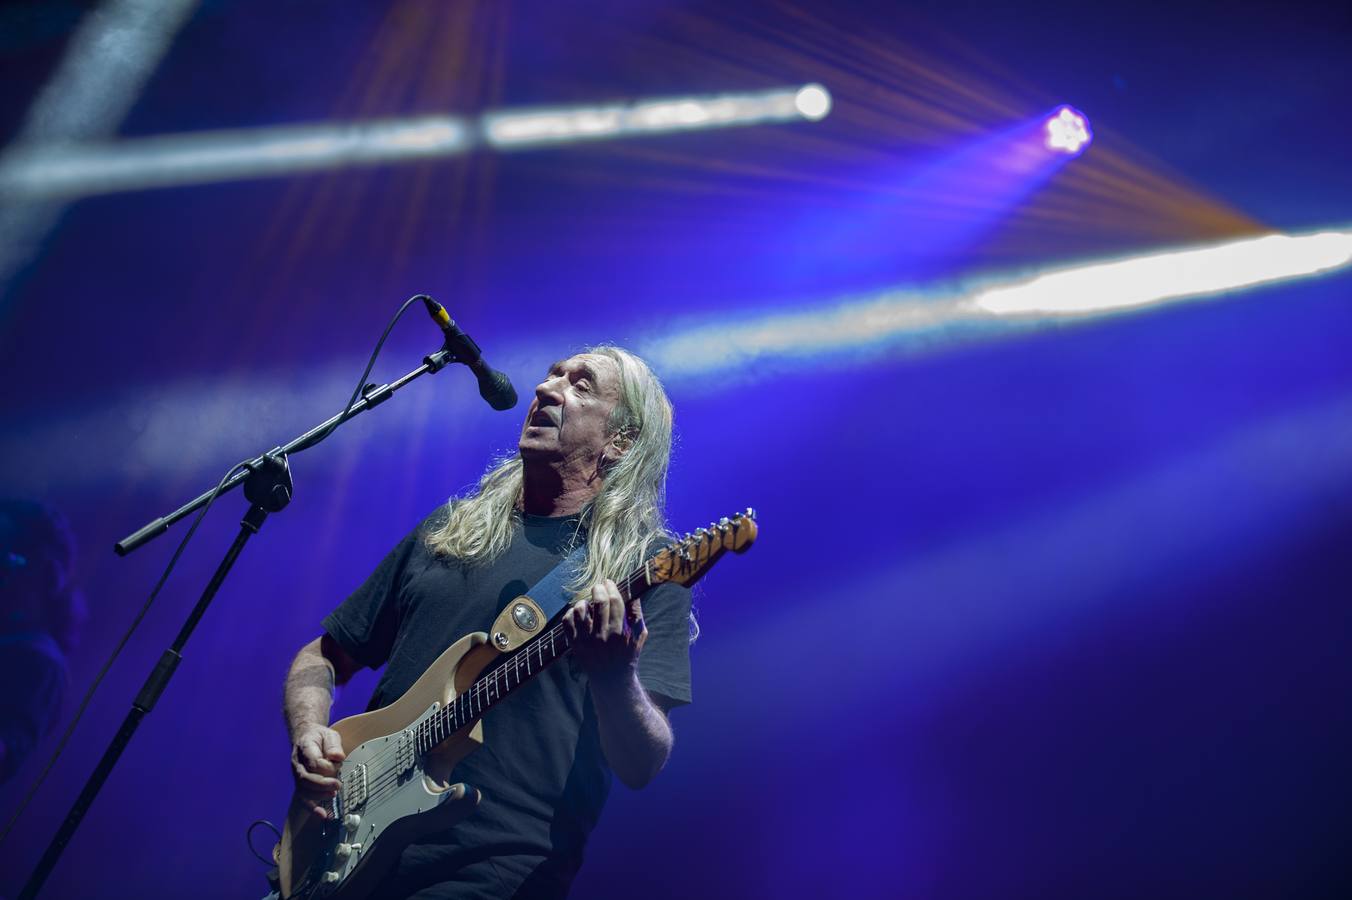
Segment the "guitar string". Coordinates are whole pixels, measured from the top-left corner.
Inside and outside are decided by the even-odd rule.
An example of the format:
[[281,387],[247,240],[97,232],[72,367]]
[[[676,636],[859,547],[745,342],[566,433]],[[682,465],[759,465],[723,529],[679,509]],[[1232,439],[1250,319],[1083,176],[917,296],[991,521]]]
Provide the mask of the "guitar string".
[[[571,642],[560,653],[553,645],[556,638],[566,635],[562,622],[526,644],[486,676],[475,681],[469,688],[435,713],[438,721],[430,727],[431,717],[419,723],[415,735],[414,754],[424,755],[460,730],[472,725],[476,719],[481,719],[492,706],[509,695],[514,688],[508,682],[505,691],[500,690],[496,699],[488,699],[489,677],[496,684],[500,673],[506,673],[509,666],[516,670],[518,678],[517,687],[572,650]],[[467,722],[430,745],[426,751],[419,749],[420,738],[429,740],[448,719],[453,724],[460,715],[446,716],[447,711],[467,697],[471,699],[465,707],[471,711]],[[378,775],[359,806],[364,807],[392,790],[390,775],[396,786],[402,771],[387,769],[384,774]],[[635,583],[641,576],[646,583],[644,591],[655,586],[651,579],[649,565],[663,554],[659,553],[623,580],[623,589],[627,603]],[[696,563],[686,552],[676,553],[682,544],[676,544],[664,549],[681,562],[700,568],[710,564],[719,552],[731,549],[726,545],[714,548],[709,557]],[[329,799],[328,807],[331,815],[336,820],[340,800],[346,789]],[[533,646],[541,662],[534,672],[530,671],[529,656]],[[375,754],[368,765],[380,760],[388,760],[389,753],[398,752],[399,747]],[[552,655],[548,663],[543,660],[543,648],[546,637],[550,642]],[[477,693],[484,704],[477,716],[473,713],[473,700]],[[520,658],[523,654],[526,658],[527,678],[520,678]],[[721,543],[710,528],[708,535],[701,535],[700,543],[709,540]],[[732,533],[735,542],[738,529],[740,515],[734,518]],[[673,580],[668,573],[658,584]]]
[[[474,701],[465,705],[471,711],[465,723],[448,731],[446,735],[425,750],[415,745],[415,755],[423,755],[459,731],[471,726],[487,712],[491,705],[505,698],[515,688],[508,686],[505,691],[499,690],[496,698],[490,701],[488,679],[498,680],[498,672],[505,672],[509,666],[518,670],[518,678],[522,667],[517,663],[507,663],[497,669],[481,682],[477,681],[474,685],[438,711],[437,716],[452,722],[459,717],[442,715],[464,698],[475,694],[484,704],[478,713],[473,712]],[[367,763],[368,767],[379,765],[383,768],[369,784],[364,805],[379,800],[395,787],[406,770],[387,766],[399,752],[399,747],[380,751]],[[549,661],[531,671],[527,665],[527,676],[517,682],[519,686],[572,649],[569,644],[560,652],[555,650]],[[547,637],[551,643],[557,638],[565,636],[563,626],[559,624],[530,643],[539,645],[537,649],[541,651]],[[430,717],[414,731],[415,742],[420,738],[429,738],[437,729],[426,727]]]
[[[477,680],[465,691],[419,724],[413,732],[415,757],[424,755],[459,731],[471,726],[493,706],[548,665],[564,655],[572,648],[569,644],[561,653],[552,648],[555,639],[565,634],[561,623],[538,636],[512,655],[511,661],[498,666],[487,676]],[[366,762],[368,769],[379,766],[381,770],[367,785],[364,799],[359,806],[365,806],[382,798],[396,788],[405,768],[389,766],[404,750],[397,741],[395,746],[380,751]],[[446,735],[423,749],[420,745],[424,739],[429,740],[440,729],[459,718],[458,714],[448,716],[448,711],[459,705],[463,698],[469,698],[465,706],[470,712],[465,724],[447,730]],[[660,553],[628,575],[618,586],[627,602],[640,581],[648,581],[649,564],[660,557]],[[498,684],[500,673],[505,674],[509,668],[515,669],[519,679],[516,686]],[[695,563],[689,555],[676,553],[678,544],[664,550],[682,563]],[[531,672],[529,662],[532,647],[542,662],[535,671]],[[329,803],[336,813],[337,799],[348,791],[349,782],[340,778],[344,788]],[[543,662],[543,646],[548,637],[553,653],[548,663]],[[526,657],[526,679],[520,679],[520,659]],[[717,540],[711,531],[699,541]],[[490,687],[497,687],[497,697],[489,699]],[[476,699],[480,701],[481,708],[477,715],[473,710]],[[702,560],[701,564],[711,563],[712,553],[710,559]],[[670,575],[657,583],[672,580]],[[657,585],[648,583],[645,590]],[[733,526],[734,540],[737,529]],[[725,546],[715,550],[730,549]]]
[[[560,623],[530,641],[485,677],[474,682],[470,688],[422,722],[414,732],[416,754],[424,755],[459,731],[470,726],[484,715],[491,707],[570,650],[564,626]],[[406,770],[402,767],[387,767],[402,750],[398,745],[381,751],[367,763],[368,767],[378,764],[383,768],[368,785],[364,804],[376,801],[396,786]],[[449,723],[454,723],[460,716],[448,713],[463,698],[470,698],[466,704],[470,714],[464,724],[449,729],[443,737],[433,740],[433,736]],[[623,596],[631,597],[641,581],[647,582],[647,573],[641,567],[624,579],[619,586]],[[513,669],[519,679],[514,687],[504,677]],[[542,661],[532,672],[530,662],[532,654]],[[553,646],[561,637],[566,642],[563,651],[558,650]],[[544,647],[547,641],[550,646],[551,657],[544,662]],[[477,712],[473,711],[476,701],[482,708]],[[424,739],[430,745],[424,749],[420,745]],[[520,665],[524,656],[526,665]],[[522,678],[523,667],[526,675]]]
[[[466,690],[419,724],[413,731],[415,742],[414,753],[423,755],[483,715],[491,705],[506,697],[514,688],[503,678],[509,670],[515,670],[519,679],[517,686],[525,681],[519,677],[522,669],[521,658],[525,658],[525,670],[528,678],[535,673],[531,671],[530,659],[532,655],[543,660],[543,652],[546,639],[551,645],[551,662],[562,654],[552,649],[552,644],[563,634],[563,627],[560,623],[519,648],[508,660],[498,665],[489,674],[478,679]],[[431,741],[434,734],[459,718],[458,714],[450,714],[450,710],[462,701],[469,712],[465,723],[448,729],[442,737],[425,747],[420,746],[424,740]],[[386,765],[401,752],[401,747],[397,744],[378,753],[365,763],[369,767]],[[402,775],[402,770],[386,770],[376,776],[377,781],[390,771]],[[368,786],[368,801],[373,797],[373,790]],[[535,669],[536,673],[548,663],[543,662]],[[482,708],[477,712],[473,711],[476,704]]]
[[[554,645],[567,636],[561,622],[522,647],[506,662],[500,665],[421,723],[413,731],[415,755],[423,755],[459,731],[471,725],[485,714],[491,706],[508,696],[517,687],[568,651],[570,644],[560,652]],[[396,782],[405,769],[387,768],[404,749],[397,745],[378,752],[365,765],[381,769],[368,787],[366,801],[370,802],[390,782],[390,775]],[[550,643],[550,659],[544,662],[545,643]],[[516,685],[511,685],[509,673],[514,671],[518,680]],[[453,726],[467,710],[464,724]],[[531,656],[542,662],[532,667]],[[444,735],[438,738],[437,734],[444,730]]]
[[[485,714],[491,706],[505,698],[515,688],[508,683],[504,688],[499,683],[499,674],[514,668],[520,680],[520,657],[526,657],[527,678],[518,681],[516,688],[570,650],[571,644],[561,652],[553,649],[553,642],[565,633],[561,622],[522,647],[512,658],[512,662],[502,664],[485,678],[478,680],[467,690],[420,724],[414,732],[415,754],[422,756],[459,731],[471,725]],[[378,766],[382,769],[368,784],[361,806],[377,801],[394,789],[407,769],[390,767],[391,757],[397,757],[403,749],[397,744],[372,757],[366,764],[368,768]],[[425,749],[420,746],[422,740],[432,740],[438,729],[458,719],[459,715],[448,715],[449,710],[467,696],[470,714],[465,724],[452,729]],[[648,582],[648,562],[637,569],[622,581],[620,588],[625,597],[631,597],[640,580]],[[547,638],[550,642],[552,655],[548,663],[543,662],[543,647]],[[530,655],[533,651],[542,661],[534,673],[530,671]],[[481,701],[482,709],[475,714],[473,707],[476,700]],[[489,692],[493,687],[497,687],[497,697],[490,697]],[[681,556],[682,562],[695,562],[687,556]],[[658,583],[670,580],[669,576]],[[645,589],[656,585],[649,583]]]
[[[446,712],[463,698],[468,698],[466,705],[471,713],[465,724],[451,729],[439,740],[425,748],[415,745],[415,754],[424,754],[483,715],[491,705],[509,694],[514,688],[508,684],[505,688],[499,683],[499,673],[504,673],[510,668],[515,669],[520,676],[520,657],[525,656],[528,678],[535,673],[530,672],[530,656],[532,652],[543,661],[543,646],[547,637],[551,644],[563,633],[561,623],[533,639],[512,655],[511,660],[496,667],[490,675],[475,681],[468,689],[421,723],[414,733],[415,740],[428,738],[449,719],[453,721],[457,716],[448,716]],[[641,580],[647,581],[646,563],[624,579],[619,586],[624,596],[631,596]],[[365,763],[369,768],[378,764],[383,766],[391,762],[390,757],[400,754],[401,748],[397,745],[379,752]],[[379,780],[390,771],[395,771],[396,777],[403,771],[387,769],[375,777]],[[473,712],[474,701],[480,701],[482,708],[478,713]],[[497,688],[497,699],[490,699],[489,690]],[[373,790],[368,785],[367,802],[374,798]],[[555,653],[550,662],[562,654]],[[434,717],[437,721],[428,727]]]
[[[571,650],[570,644],[560,652],[552,645],[558,638],[567,636],[561,622],[522,647],[509,661],[499,666],[488,676],[475,682],[470,688],[422,722],[413,733],[415,754],[422,755],[481,718],[493,704],[499,702],[527,680]],[[381,770],[368,785],[361,806],[378,801],[395,788],[406,770],[403,766],[389,767],[405,749],[397,744],[379,752],[366,763],[369,768],[378,766]],[[470,712],[465,724],[449,729],[445,735],[434,740],[435,735],[449,723],[453,724],[460,716],[449,711],[459,704],[462,698],[469,698],[465,706]],[[640,579],[647,582],[647,572],[641,567],[623,580],[621,590],[626,597],[631,597]],[[533,673],[529,667],[532,652],[542,661]],[[504,676],[514,669],[519,681],[513,687]],[[542,657],[546,640],[550,643],[551,657],[547,663]],[[526,678],[521,677],[521,657],[525,657]],[[482,708],[476,713],[473,708],[477,700]],[[430,744],[425,750],[421,745],[424,741]]]

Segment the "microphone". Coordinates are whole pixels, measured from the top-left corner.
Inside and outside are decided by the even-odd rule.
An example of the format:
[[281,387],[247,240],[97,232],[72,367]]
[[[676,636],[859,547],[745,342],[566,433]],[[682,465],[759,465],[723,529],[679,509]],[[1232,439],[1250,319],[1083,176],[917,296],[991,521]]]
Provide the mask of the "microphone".
[[481,395],[494,410],[508,410],[517,404],[517,394],[508,377],[503,373],[492,369],[483,359],[481,350],[474,340],[461,329],[438,302],[426,294],[420,295],[429,314],[445,336],[445,348],[455,356],[456,360],[467,365],[477,378]]

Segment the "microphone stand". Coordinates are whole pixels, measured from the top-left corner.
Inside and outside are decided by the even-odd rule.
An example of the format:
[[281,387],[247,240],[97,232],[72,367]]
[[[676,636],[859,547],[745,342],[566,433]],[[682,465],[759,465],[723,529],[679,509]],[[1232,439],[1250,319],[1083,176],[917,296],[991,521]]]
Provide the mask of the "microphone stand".
[[18,896],[19,900],[31,900],[36,897],[143,718],[151,711],[181,661],[183,649],[250,537],[258,532],[269,513],[281,511],[289,503],[294,489],[287,456],[315,446],[346,420],[389,399],[397,390],[422,375],[437,372],[450,363],[461,361],[448,346],[424,358],[421,366],[393,382],[383,385],[366,384],[359,398],[346,412],[336,415],[285,444],[254,458],[217,490],[209,490],[168,515],[153,520],[114,545],[118,555],[124,556],[167,531],[171,525],[207,504],[212,498],[242,485],[249,505],[238,533],[170,648],[166,649],[141,688],[121,726]]

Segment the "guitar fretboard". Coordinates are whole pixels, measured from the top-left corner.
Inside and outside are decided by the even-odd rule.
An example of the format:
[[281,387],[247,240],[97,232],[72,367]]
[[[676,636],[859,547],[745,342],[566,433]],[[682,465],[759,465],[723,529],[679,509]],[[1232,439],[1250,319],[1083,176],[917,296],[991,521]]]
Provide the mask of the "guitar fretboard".
[[[571,640],[564,626],[558,622],[523,645],[478,679],[452,702],[424,720],[420,725],[416,737],[418,752],[426,753],[455,733],[473,722],[571,649]],[[624,604],[654,586],[651,563],[646,563],[617,584]]]

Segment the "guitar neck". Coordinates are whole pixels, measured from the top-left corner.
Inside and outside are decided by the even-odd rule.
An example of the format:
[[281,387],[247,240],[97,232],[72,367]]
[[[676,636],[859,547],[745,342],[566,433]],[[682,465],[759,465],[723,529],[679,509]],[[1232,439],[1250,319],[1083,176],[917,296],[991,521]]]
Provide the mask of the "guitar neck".
[[[416,736],[419,752],[427,752],[453,734],[473,722],[571,649],[571,640],[561,622],[556,622],[543,632],[524,644],[479,678],[452,702],[421,722]],[[656,553],[617,584],[624,605],[659,584],[670,581],[688,586],[694,583],[727,551],[744,552],[755,539],[757,532],[754,509],[745,511],[700,529]]]
[[[472,684],[451,703],[423,723],[417,737],[420,752],[427,752],[452,734],[476,720],[558,659],[566,655],[573,644],[562,622],[556,622],[539,635],[524,644]],[[617,584],[625,605],[655,585],[650,565],[646,563]]]

